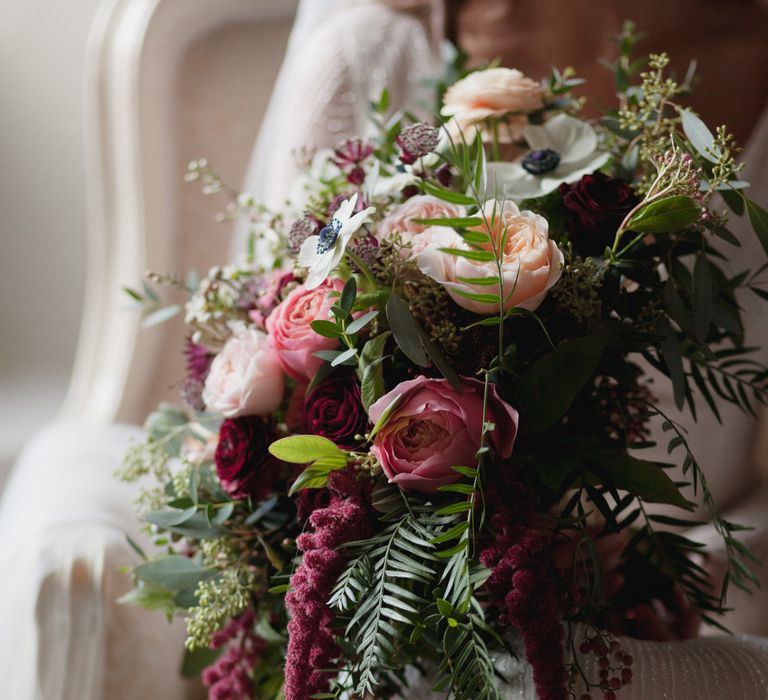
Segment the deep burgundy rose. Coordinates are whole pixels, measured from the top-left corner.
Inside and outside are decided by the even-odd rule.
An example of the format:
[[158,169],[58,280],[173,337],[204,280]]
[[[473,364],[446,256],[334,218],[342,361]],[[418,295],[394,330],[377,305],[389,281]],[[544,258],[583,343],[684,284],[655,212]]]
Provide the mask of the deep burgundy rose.
[[315,387],[305,400],[303,416],[303,429],[306,433],[326,437],[343,449],[355,449],[361,442],[354,437],[365,432],[368,420],[361,400],[360,387],[357,380],[352,372],[343,371],[334,373]]
[[221,426],[218,445],[215,454],[216,471],[225,492],[231,497],[237,499],[250,496],[256,501],[265,499],[272,489],[274,473],[268,451],[269,437],[265,423],[258,416],[242,416],[225,420]]
[[576,253],[583,256],[595,256],[602,255],[606,247],[612,245],[617,230],[626,215],[640,200],[624,181],[597,172],[583,176],[577,183],[564,183],[560,185],[559,190],[569,214],[566,228]]

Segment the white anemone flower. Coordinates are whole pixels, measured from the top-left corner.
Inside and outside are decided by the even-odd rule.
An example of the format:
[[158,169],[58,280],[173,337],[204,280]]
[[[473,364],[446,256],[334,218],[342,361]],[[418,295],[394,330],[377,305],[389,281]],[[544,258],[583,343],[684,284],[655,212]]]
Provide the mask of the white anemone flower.
[[301,246],[298,257],[298,265],[308,269],[308,276],[304,286],[308,289],[312,289],[318,286],[325,280],[341,261],[347,245],[355,233],[366,223],[371,221],[370,215],[376,210],[371,206],[356,214],[353,213],[358,199],[357,192],[350,199],[342,201],[328,226],[324,227],[318,235],[308,237]]
[[574,182],[602,166],[609,157],[609,153],[598,150],[598,140],[595,131],[588,123],[565,114],[559,114],[542,125],[528,125],[524,130],[523,135],[531,150],[523,156],[512,162],[488,162],[488,180],[491,185],[495,183],[500,195],[519,201],[524,199],[540,197],[553,191],[562,183]]

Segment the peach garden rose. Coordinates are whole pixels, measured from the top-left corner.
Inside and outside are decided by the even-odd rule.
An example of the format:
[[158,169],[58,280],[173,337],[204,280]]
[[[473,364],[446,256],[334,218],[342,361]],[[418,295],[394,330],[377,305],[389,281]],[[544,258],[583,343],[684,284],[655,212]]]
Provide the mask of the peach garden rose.
[[466,133],[473,125],[479,125],[491,118],[500,118],[512,112],[510,124],[514,132],[520,132],[528,122],[526,115],[541,109],[544,105],[542,86],[516,69],[498,67],[471,73],[448,88],[443,99],[442,115],[448,118],[449,132],[455,137],[460,129],[468,139],[474,135]]
[[[554,241],[549,239],[547,219],[533,212],[520,209],[511,200],[503,203],[489,201],[484,204],[482,214],[490,224],[490,234],[498,244],[504,239],[504,247],[501,258],[501,277],[503,285],[504,310],[517,307],[532,311],[540,305],[549,289],[560,279],[564,257]],[[434,236],[418,257],[419,268],[426,274],[443,285],[457,304],[478,314],[490,314],[498,312],[498,306],[466,298],[461,292],[480,294],[498,293],[499,285],[487,286],[461,280],[468,278],[497,277],[498,273],[496,261],[475,261],[443,252],[441,248],[469,249],[458,232],[444,230]],[[488,233],[485,224],[476,230]]]
[[[460,206],[445,202],[431,195],[417,195],[394,207],[387,217],[380,222],[376,230],[376,236],[378,240],[383,241],[399,232],[402,242],[411,244],[410,255],[417,255],[429,242],[429,235],[421,236],[427,231],[436,228],[423,224],[417,223],[417,219],[429,219],[467,216],[465,208]],[[408,249],[403,249],[406,254]]]
[[[420,376],[401,383],[371,406],[368,417],[375,423],[399,395],[400,401],[374,439],[371,449],[389,480],[404,489],[411,489],[432,494],[441,486],[455,482],[461,476],[451,468],[457,466],[474,466],[477,461],[476,453],[480,446],[483,415],[483,383],[473,378],[462,378],[463,393],[457,393],[445,379],[436,379]],[[495,387],[491,386],[486,416],[486,420],[495,424],[495,428],[490,434],[490,442],[498,455],[503,458],[509,457],[512,451],[518,423],[517,411],[498,397]]]

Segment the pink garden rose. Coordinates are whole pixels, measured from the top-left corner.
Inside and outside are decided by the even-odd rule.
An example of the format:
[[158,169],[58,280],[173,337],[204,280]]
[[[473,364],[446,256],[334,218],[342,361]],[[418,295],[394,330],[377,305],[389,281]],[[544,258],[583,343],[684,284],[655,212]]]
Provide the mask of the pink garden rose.
[[[400,402],[375,437],[371,450],[380,463],[389,481],[405,489],[410,489],[433,494],[439,487],[456,481],[461,476],[451,468],[457,466],[474,466],[477,462],[476,453],[480,446],[483,415],[483,383],[473,378],[462,378],[463,394],[458,394],[445,379],[434,379],[421,376],[402,383],[371,406],[369,413],[371,421],[377,422],[387,408],[397,397],[401,397]],[[495,387],[491,387],[486,419],[496,425],[489,438],[498,456],[505,458],[510,456],[517,430],[518,412],[499,398]]]
[[276,354],[268,342],[266,334],[261,331],[241,325],[236,330],[213,360],[206,378],[202,396],[203,402],[208,409],[219,413],[228,418],[251,415],[266,416],[278,408],[282,400],[284,385],[284,375]]
[[290,292],[283,302],[276,307],[265,321],[270,341],[285,372],[299,382],[310,382],[324,361],[313,354],[317,351],[334,349],[339,341],[318,335],[309,325],[316,320],[327,320],[332,306],[335,300],[328,295],[331,290],[340,292],[343,288],[343,281],[330,278],[311,290],[302,285]]
[[[385,240],[393,235],[396,231],[400,233],[401,241],[411,244],[410,254],[415,257],[430,241],[429,233],[445,228],[416,223],[415,219],[428,219],[466,216],[466,211],[463,207],[448,203],[429,195],[418,195],[412,197],[394,208],[378,225],[376,231],[376,236],[379,241]],[[420,235],[428,231],[426,236]]]
[[[522,211],[511,201],[501,203],[489,201],[483,207],[484,216],[491,225],[491,235],[495,241],[499,241],[506,235],[501,267],[505,310],[517,307],[533,311],[540,305],[549,289],[560,279],[564,257],[554,241],[548,238],[548,223],[545,218],[530,211]],[[497,313],[499,306],[466,298],[460,292],[480,294],[498,293],[498,287],[460,281],[460,278],[498,277],[497,261],[481,262],[442,252],[441,248],[469,249],[460,235],[452,230],[432,237],[431,241],[418,256],[419,267],[424,273],[445,286],[446,290],[458,305],[479,314]],[[489,233],[484,225],[476,230]],[[495,207],[495,218],[492,222]]]
[[525,115],[538,110],[544,106],[542,87],[539,83],[527,77],[520,70],[498,67],[474,72],[450,86],[444,96],[442,114],[448,118],[449,131],[455,138],[461,130],[467,140],[474,138],[474,130],[469,130],[475,125],[480,125],[489,118],[500,118],[506,114],[513,113],[509,121],[510,137],[501,140],[509,140],[519,137],[528,121]]

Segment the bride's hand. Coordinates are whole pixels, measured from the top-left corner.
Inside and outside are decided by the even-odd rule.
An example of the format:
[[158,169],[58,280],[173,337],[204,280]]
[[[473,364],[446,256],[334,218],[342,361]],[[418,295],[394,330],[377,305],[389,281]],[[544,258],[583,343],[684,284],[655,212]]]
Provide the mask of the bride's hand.
[[674,641],[694,638],[698,636],[701,620],[698,612],[691,604],[687,597],[677,585],[673,589],[673,604],[669,607],[656,598],[650,603],[642,603],[627,611],[628,619],[632,620],[631,629],[631,635],[641,639],[656,641]]

